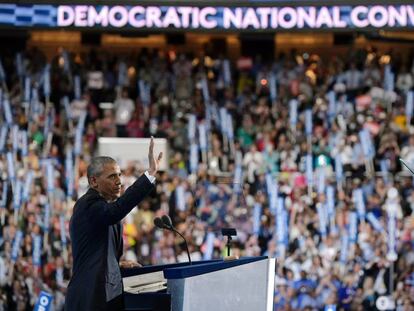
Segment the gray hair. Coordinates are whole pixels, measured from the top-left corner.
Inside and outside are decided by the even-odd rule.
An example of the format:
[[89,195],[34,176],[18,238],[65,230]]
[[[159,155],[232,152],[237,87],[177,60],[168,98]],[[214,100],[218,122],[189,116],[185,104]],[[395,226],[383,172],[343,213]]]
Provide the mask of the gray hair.
[[87,177],[88,179],[92,177],[99,177],[102,173],[106,164],[112,163],[116,163],[116,162],[113,158],[106,156],[101,156],[97,157],[93,157],[87,169]]

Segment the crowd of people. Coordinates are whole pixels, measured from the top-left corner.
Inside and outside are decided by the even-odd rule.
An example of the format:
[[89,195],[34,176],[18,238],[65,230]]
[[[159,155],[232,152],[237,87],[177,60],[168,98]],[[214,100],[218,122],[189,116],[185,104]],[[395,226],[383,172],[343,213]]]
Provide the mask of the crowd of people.
[[[33,48],[17,53],[3,54],[0,69],[0,166],[1,170],[0,222],[0,310],[31,310],[41,290],[52,294],[55,310],[61,310],[71,270],[71,251],[68,224],[75,200],[87,191],[86,167],[96,152],[98,137],[167,138],[169,147],[168,170],[158,173],[156,189],[140,206],[129,214],[124,222],[124,258],[146,265],[187,261],[184,244],[171,233],[154,229],[153,218],[165,214],[170,215],[176,227],[188,240],[192,261],[224,257],[226,239],[221,236],[220,228],[235,227],[238,233],[231,250],[237,256],[269,256],[277,258],[274,310],[377,310],[376,300],[381,296],[392,296],[396,310],[414,310],[414,206],[413,175],[399,162],[400,157],[414,168],[414,125],[412,121],[414,74],[412,55],[398,55],[394,52],[382,53],[374,49],[352,50],[346,55],[322,59],[317,55],[293,51],[269,61],[260,58],[235,60],[201,54],[196,55],[144,49],[135,54],[117,56],[105,51],[93,51],[83,54],[60,50],[51,61],[39,50]],[[127,188],[146,169],[141,162],[122,163],[123,187]]]

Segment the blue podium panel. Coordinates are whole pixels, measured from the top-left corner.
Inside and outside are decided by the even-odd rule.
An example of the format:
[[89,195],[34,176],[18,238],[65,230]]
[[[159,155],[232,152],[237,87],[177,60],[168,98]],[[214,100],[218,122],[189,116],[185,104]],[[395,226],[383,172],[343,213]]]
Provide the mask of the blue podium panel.
[[[182,263],[164,264],[147,266],[131,268],[121,268],[121,274],[123,278],[128,277],[146,274],[149,273],[161,271],[165,271],[166,269],[186,267],[190,265],[187,261]],[[202,265],[207,264],[220,262],[224,262],[222,260],[218,259],[217,260],[197,261],[192,263],[192,266]]]
[[231,261],[215,260],[193,262],[193,264],[183,263],[150,266],[138,268],[125,269],[121,271],[123,277],[125,310],[132,311],[212,311],[247,311],[256,310],[271,311],[273,307],[275,268],[275,259],[270,259],[266,257],[249,257]]
[[234,267],[247,264],[258,261],[265,260],[268,258],[265,255],[260,257],[250,257],[242,258],[237,260],[225,261],[221,260],[207,261],[200,261],[195,264],[191,265],[186,265],[174,267],[167,267],[164,270],[164,277],[167,279],[179,279],[186,278],[209,273]]

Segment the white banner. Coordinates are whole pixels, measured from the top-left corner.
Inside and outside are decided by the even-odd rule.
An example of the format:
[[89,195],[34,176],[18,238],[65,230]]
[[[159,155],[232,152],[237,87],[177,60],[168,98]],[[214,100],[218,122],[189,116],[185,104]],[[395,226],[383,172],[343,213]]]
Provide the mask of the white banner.
[[[123,169],[130,162],[137,162],[145,170],[149,168],[148,153],[150,138],[123,138],[101,137],[98,140],[98,156],[109,156],[115,159]],[[158,157],[159,152],[163,152],[163,157],[160,164],[160,170],[165,171],[169,169],[168,160],[168,144],[166,139],[162,138],[154,138],[154,156]]]

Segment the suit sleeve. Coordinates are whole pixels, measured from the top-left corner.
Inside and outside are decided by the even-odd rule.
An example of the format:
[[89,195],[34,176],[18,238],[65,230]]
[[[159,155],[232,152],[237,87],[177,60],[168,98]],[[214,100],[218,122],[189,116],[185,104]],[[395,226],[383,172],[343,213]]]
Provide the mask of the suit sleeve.
[[117,223],[121,220],[136,206],[147,196],[154,187],[154,186],[145,175],[143,175],[135,181],[125,192],[125,193],[114,202],[109,203],[102,199],[91,204],[89,212],[93,222],[104,225],[112,225]]

